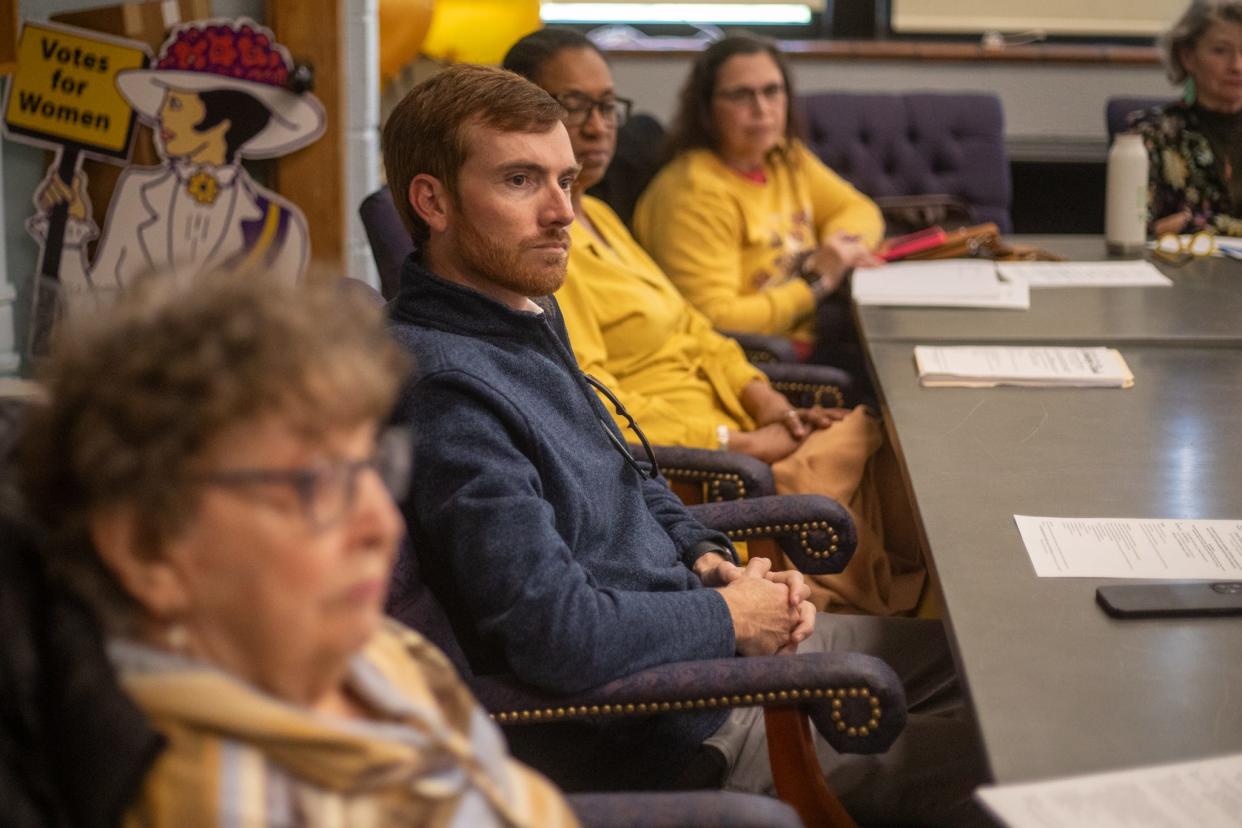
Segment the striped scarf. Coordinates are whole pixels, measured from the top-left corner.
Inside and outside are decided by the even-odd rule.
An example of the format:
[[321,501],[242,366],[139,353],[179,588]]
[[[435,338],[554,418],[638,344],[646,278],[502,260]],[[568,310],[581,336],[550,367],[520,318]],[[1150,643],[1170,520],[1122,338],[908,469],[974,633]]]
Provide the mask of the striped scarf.
[[374,721],[349,721],[331,718],[281,701],[213,667],[130,642],[113,642],[109,649],[121,673],[123,686],[169,739],[169,748],[155,764],[125,824],[144,827],[247,826],[571,826],[577,823],[560,794],[543,777],[508,757],[502,736],[460,681],[447,659],[421,636],[390,621],[351,662],[347,680],[353,693],[377,714]]

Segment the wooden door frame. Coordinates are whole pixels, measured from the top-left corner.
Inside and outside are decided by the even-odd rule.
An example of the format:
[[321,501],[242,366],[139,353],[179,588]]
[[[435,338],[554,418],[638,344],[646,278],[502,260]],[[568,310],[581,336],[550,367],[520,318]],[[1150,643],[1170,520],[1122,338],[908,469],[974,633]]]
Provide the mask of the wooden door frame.
[[276,40],[287,47],[295,61],[310,63],[314,68],[314,93],[322,103],[326,114],[326,128],[322,137],[300,150],[274,160],[273,189],[302,209],[307,221],[313,262],[319,266],[308,269],[307,277],[315,281],[347,274],[345,158],[343,114],[346,110],[343,79],[345,70],[344,15],[347,0],[266,0],[266,25],[273,30]]

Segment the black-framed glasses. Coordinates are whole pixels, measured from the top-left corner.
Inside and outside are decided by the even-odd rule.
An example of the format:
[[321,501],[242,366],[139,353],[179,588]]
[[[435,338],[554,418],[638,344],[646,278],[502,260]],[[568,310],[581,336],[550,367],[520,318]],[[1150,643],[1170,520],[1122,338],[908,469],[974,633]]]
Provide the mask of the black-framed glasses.
[[761,97],[764,101],[773,102],[785,96],[787,90],[784,83],[772,83],[759,87],[741,86],[718,90],[715,95],[732,104],[756,104]]
[[219,470],[191,475],[190,481],[208,485],[235,488],[258,486],[287,486],[295,492],[303,515],[313,530],[322,531],[338,523],[354,508],[357,496],[359,475],[368,469],[376,472],[393,498],[399,501],[408,490],[412,460],[412,444],[409,430],[402,427],[391,427],[381,431],[377,439],[375,450],[366,458],[325,463],[313,466],[287,469],[263,468],[244,468]]
[[649,442],[633,417],[608,387],[584,371],[582,375],[590,386],[606,397],[619,415],[626,420],[627,426],[636,435],[644,450],[649,465],[646,469],[633,455],[626,444],[619,439],[609,424],[601,419],[605,431],[614,447],[631,467],[635,469],[642,478],[655,479],[660,475],[659,466]]
[[632,100],[619,97],[596,99],[580,93],[566,93],[555,98],[564,107],[567,113],[564,122],[567,127],[580,127],[590,119],[592,111],[598,111],[602,119],[616,128],[620,128],[628,119],[632,106]]

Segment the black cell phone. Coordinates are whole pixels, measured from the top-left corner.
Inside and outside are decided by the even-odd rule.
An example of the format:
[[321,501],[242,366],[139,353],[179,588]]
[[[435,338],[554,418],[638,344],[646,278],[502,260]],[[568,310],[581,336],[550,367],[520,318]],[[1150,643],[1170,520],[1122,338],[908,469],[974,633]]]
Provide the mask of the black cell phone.
[[1242,615],[1242,581],[1198,581],[1194,582],[1157,582],[1137,584],[1123,584],[1097,587],[1096,601],[1109,615],[1119,618],[1135,618]]

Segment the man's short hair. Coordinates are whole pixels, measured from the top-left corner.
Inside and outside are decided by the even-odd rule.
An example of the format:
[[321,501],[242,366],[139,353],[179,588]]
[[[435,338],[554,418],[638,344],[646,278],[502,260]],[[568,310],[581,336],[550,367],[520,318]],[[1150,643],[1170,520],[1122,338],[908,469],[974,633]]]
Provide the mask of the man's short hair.
[[469,155],[467,128],[476,124],[507,132],[544,133],[563,119],[565,113],[560,104],[541,88],[511,72],[495,68],[462,64],[449,67],[414,87],[391,112],[383,132],[383,155],[389,184],[396,207],[417,248],[421,249],[429,237],[429,227],[416,213],[408,200],[411,181],[419,174],[428,174],[443,183],[451,195],[455,196],[457,175]]
[[118,504],[135,508],[141,553],[149,555],[184,529],[196,511],[201,488],[192,475],[205,454],[233,427],[272,415],[307,440],[386,417],[408,370],[408,358],[388,335],[377,307],[335,285],[288,285],[249,274],[201,276],[192,287],[178,287],[169,275],[154,276],[105,312],[67,322],[42,373],[49,401],[31,411],[19,448],[21,484],[29,509],[51,534],[54,564],[112,626],[124,625],[130,605],[127,597],[99,564],[89,533],[90,517]]

